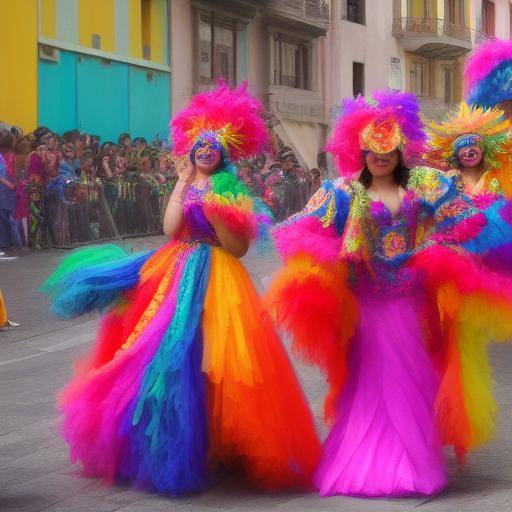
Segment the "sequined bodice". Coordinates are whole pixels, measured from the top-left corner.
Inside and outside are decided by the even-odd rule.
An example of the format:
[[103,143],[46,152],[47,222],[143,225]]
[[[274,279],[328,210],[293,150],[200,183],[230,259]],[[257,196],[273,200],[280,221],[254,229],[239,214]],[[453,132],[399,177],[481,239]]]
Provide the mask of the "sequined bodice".
[[362,254],[363,258],[352,258],[353,284],[358,288],[364,288],[367,292],[391,294],[395,295],[402,292],[409,292],[415,280],[410,271],[405,264],[408,259],[423,240],[419,235],[422,231],[422,217],[426,216],[422,210],[421,201],[414,191],[408,190],[403,198],[400,209],[394,216],[381,201],[372,201],[366,196],[366,208],[361,217],[361,230],[365,248]]
[[191,243],[195,242],[206,243],[212,245],[220,245],[218,239],[212,226],[207,219],[203,211],[204,197],[209,191],[210,187],[204,189],[200,189],[192,185],[188,191],[184,203],[184,220],[183,225],[177,237],[179,240]]
[[416,238],[420,209],[420,205],[417,197],[414,192],[410,191],[405,194],[399,211],[394,216],[381,201],[371,201],[369,206],[368,217],[365,222],[367,231],[366,235],[370,246],[370,253],[377,261],[390,263],[414,250],[416,245]]

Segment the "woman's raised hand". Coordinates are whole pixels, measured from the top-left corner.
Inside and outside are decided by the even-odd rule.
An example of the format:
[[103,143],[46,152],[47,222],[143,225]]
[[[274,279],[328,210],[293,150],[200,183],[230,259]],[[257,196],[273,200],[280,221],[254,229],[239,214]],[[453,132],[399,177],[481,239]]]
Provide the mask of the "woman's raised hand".
[[188,157],[181,159],[176,162],[176,171],[179,181],[184,182],[190,184],[194,181],[196,174],[196,169]]

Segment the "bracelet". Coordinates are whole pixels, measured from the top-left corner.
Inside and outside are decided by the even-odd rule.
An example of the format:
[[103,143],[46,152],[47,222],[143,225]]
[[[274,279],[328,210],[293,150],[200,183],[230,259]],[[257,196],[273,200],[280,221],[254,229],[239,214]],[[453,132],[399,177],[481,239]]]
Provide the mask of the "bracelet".
[[175,199],[172,198],[168,201],[173,202],[179,204],[182,206],[185,204],[182,201]]

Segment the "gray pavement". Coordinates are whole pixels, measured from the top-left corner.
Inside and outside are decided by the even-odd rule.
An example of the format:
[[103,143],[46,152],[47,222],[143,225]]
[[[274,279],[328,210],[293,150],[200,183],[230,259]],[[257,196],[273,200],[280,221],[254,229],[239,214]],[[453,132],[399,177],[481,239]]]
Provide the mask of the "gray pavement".
[[[419,510],[432,512],[465,511],[512,512],[512,346],[492,346],[491,357],[495,369],[496,393],[500,407],[500,432],[495,442],[469,455],[467,466],[461,469],[450,462],[451,483],[446,491],[433,499],[369,500],[341,497],[321,498],[314,494],[262,494],[248,488],[234,476],[221,476],[204,494],[176,499],[132,490],[126,487],[106,487],[95,480],[80,478],[79,467],[70,465],[66,446],[58,435],[59,420],[55,408],[55,398],[59,390],[70,377],[73,361],[87,350],[93,339],[98,318],[92,316],[62,323],[49,315],[47,298],[35,292],[37,287],[54,266],[65,251],[46,251],[27,255],[12,261],[0,261],[0,286],[4,291],[11,319],[22,323],[19,329],[0,333],[0,512],[77,512],[214,511],[218,510],[259,511],[392,512]],[[296,364],[297,370],[313,409],[322,437],[326,432],[321,423],[322,398],[326,386],[317,370]],[[244,261],[260,290],[278,264],[273,254],[257,257],[251,252]],[[128,240],[136,250],[161,244],[162,238]]]

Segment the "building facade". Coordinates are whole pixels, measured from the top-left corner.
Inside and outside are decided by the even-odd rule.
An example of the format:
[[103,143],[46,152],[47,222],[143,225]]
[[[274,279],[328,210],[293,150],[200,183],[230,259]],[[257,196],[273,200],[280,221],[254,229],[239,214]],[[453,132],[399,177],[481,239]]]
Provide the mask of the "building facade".
[[275,124],[274,128],[285,144],[291,147],[304,166],[317,167],[318,154],[322,151],[328,123],[325,113],[326,70],[324,41],[329,21],[329,2],[322,0],[172,0],[171,5],[171,60],[173,72],[172,89],[172,111],[175,112],[184,107],[195,92],[212,86],[216,78],[223,77],[232,85],[248,80],[250,91],[264,101],[265,106],[273,115]]
[[167,0],[22,0],[9,3],[9,7],[3,11],[0,23],[2,34],[7,34],[1,57],[4,79],[0,81],[0,120],[19,125],[27,132],[42,124],[59,133],[76,128],[82,131],[99,135],[102,140],[111,140],[123,132],[145,137],[166,136],[170,114],[169,11]]
[[330,28],[326,40],[326,58],[329,63],[327,80],[328,86],[327,103],[331,120],[339,113],[342,98],[360,93],[369,95],[375,90],[388,87],[413,92],[419,96],[423,112],[429,117],[437,117],[452,107],[463,98],[462,71],[465,57],[474,46],[488,38],[497,37],[508,40],[511,36],[511,4],[508,0],[331,0]]
[[0,18],[0,30],[4,38],[0,61],[6,79],[0,80],[0,120],[21,125],[26,131],[43,124],[60,133],[75,128],[100,135],[106,141],[127,130],[134,136],[166,136],[169,117],[185,106],[195,92],[212,86],[220,76],[234,86],[247,79],[251,91],[262,100],[273,116],[274,130],[308,168],[316,166],[330,126],[340,111],[342,98],[389,87],[417,93],[426,116],[437,117],[462,99],[462,70],[465,57],[475,44],[492,37],[510,39],[512,21],[510,0],[102,0],[21,0],[11,3]]

